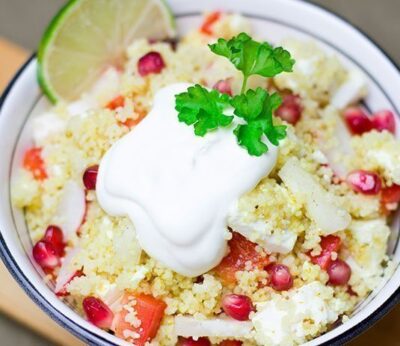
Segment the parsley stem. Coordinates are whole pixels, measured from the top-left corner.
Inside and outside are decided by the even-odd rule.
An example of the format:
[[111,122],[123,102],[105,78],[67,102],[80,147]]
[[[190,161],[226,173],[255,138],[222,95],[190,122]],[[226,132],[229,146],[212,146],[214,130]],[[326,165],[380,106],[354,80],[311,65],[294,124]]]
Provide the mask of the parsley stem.
[[247,83],[249,76],[244,75],[243,83],[242,86],[241,90],[241,94],[244,94],[246,90]]

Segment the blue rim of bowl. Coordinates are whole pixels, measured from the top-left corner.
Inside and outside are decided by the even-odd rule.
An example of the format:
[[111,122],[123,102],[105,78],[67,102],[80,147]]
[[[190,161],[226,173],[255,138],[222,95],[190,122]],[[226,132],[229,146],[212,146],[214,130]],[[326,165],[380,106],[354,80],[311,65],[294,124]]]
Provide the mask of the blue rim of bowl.
[[[83,341],[91,345],[118,345],[112,343],[108,340],[88,330],[66,316],[60,311],[53,307],[50,303],[31,283],[19,267],[8,248],[1,232],[0,234],[0,257],[13,277],[33,301],[48,315],[61,326]],[[325,342],[320,345],[342,345],[348,342],[367,330],[390,311],[400,300],[400,287],[398,287],[394,293],[375,311],[369,316],[358,324],[341,334]],[[382,54],[397,70],[400,74],[400,67],[385,51],[378,43],[357,26],[350,22],[344,17],[318,4],[312,3],[307,0],[300,0],[304,4],[318,9],[335,17],[341,22],[346,24],[359,33],[368,41],[378,49]],[[0,114],[6,99],[16,82],[29,64],[35,59],[36,54],[33,54],[24,64],[15,75],[6,88],[0,98]]]

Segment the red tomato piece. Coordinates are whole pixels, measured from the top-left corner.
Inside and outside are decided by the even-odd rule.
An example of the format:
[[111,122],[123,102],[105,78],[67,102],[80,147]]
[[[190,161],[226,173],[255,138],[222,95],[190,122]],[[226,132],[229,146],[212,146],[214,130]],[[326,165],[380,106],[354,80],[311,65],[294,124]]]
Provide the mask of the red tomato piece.
[[219,346],[241,346],[242,344],[242,342],[238,340],[223,340],[220,344],[219,342]]
[[310,256],[311,258],[311,262],[315,264],[318,264],[321,268],[325,270],[328,268],[332,261],[331,256],[333,252],[338,252],[341,246],[341,238],[333,235],[327,235],[329,236],[322,237],[320,245],[322,249],[320,254],[316,256]]
[[[150,341],[156,336],[162,319],[163,318],[166,305],[163,301],[150,295],[140,294],[130,294],[126,293],[122,300],[122,306],[126,305],[133,299],[134,303],[132,306],[136,312],[136,316],[140,322],[140,326],[136,327],[125,321],[125,318],[128,313],[127,309],[122,309],[116,316],[114,323],[115,335],[128,341],[132,341],[136,346],[142,346],[146,344],[146,342]],[[139,338],[126,337],[124,331],[130,331],[137,334]]]
[[106,107],[107,108],[111,110],[114,110],[121,107],[124,107],[125,103],[125,98],[121,95],[120,95],[116,97],[107,104]]
[[139,114],[137,118],[135,119],[128,118],[125,122],[121,123],[129,128],[132,128],[138,124],[143,120],[146,115],[146,113],[144,112],[139,112]]
[[47,178],[47,175],[44,161],[41,155],[42,153],[42,148],[35,147],[26,151],[23,160],[23,167],[31,172],[36,180],[43,180]]
[[221,12],[217,11],[213,12],[211,12],[205,19],[200,29],[200,31],[204,34],[208,35],[212,35],[213,34],[212,27],[220,18],[221,16]]
[[236,278],[235,275],[237,271],[241,271],[246,269],[246,263],[251,261],[252,269],[263,269],[269,262],[268,258],[264,252],[257,251],[257,244],[253,243],[237,232],[232,232],[232,239],[227,243],[230,249],[229,253],[214,270],[221,279],[228,284],[232,284],[236,282]]
[[383,204],[399,203],[400,201],[400,185],[393,184],[392,186],[384,188],[382,191],[381,199]]

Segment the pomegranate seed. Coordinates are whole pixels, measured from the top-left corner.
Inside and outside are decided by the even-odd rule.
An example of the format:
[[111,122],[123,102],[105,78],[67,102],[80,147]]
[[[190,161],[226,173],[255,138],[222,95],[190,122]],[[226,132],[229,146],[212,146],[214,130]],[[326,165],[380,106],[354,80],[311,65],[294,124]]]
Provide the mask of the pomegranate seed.
[[350,107],[344,111],[344,118],[349,129],[352,133],[356,135],[360,135],[371,130],[372,128],[372,123],[370,119],[366,113],[359,107]]
[[211,346],[211,344],[208,338],[204,337],[202,337],[195,340],[192,338],[180,338],[178,342],[178,345],[181,346]]
[[269,282],[272,288],[278,291],[282,291],[289,290],[293,285],[293,279],[288,267],[282,264],[278,264],[272,263],[266,267],[266,269],[269,274],[270,279]]
[[138,64],[138,70],[139,74],[143,77],[148,75],[151,74],[158,74],[164,69],[165,65],[164,61],[160,53],[156,52],[153,51],[148,53],[139,59]]
[[51,225],[46,228],[45,234],[43,238],[43,241],[52,245],[52,246],[60,257],[64,255],[65,244],[63,238],[63,233],[61,229],[57,226],[53,225]]
[[96,186],[98,171],[99,167],[97,164],[86,169],[83,176],[83,181],[84,185],[87,190],[95,190]]
[[213,87],[213,89],[215,89],[219,91],[220,93],[224,93],[229,95],[232,96],[232,91],[230,83],[230,79],[225,79],[227,80],[221,80],[216,83]]
[[293,125],[295,125],[299,120],[301,116],[302,110],[302,108],[299,96],[291,94],[290,94],[283,96],[283,101],[280,107],[277,109],[276,114],[279,117],[283,120]]
[[372,172],[361,170],[357,170],[350,173],[347,177],[347,181],[353,190],[360,193],[368,195],[375,195],[379,193],[382,185],[381,180],[377,174]]
[[82,304],[87,318],[91,323],[100,328],[105,329],[110,329],[114,317],[113,313],[108,306],[99,299],[91,296],[84,299]]
[[250,298],[244,295],[229,294],[224,297],[222,301],[222,308],[227,315],[237,320],[241,321],[245,321],[249,319],[250,313],[254,310],[252,302]]
[[242,345],[242,341],[236,340],[223,340],[220,344],[219,342],[219,346],[240,346]]
[[310,254],[311,262],[318,265],[323,269],[326,270],[330,264],[332,260],[331,259],[332,252],[339,252],[341,245],[341,238],[333,235],[327,235],[329,236],[322,237],[321,240],[320,244],[321,248],[321,252],[320,254],[316,256],[311,256]]
[[384,110],[374,113],[371,120],[372,124],[372,128],[380,132],[386,130],[394,134],[395,133],[396,125],[394,113],[388,110]]
[[54,269],[60,264],[60,260],[59,256],[57,252],[51,244],[44,241],[39,241],[33,248],[32,253],[34,258],[38,265],[43,269]]
[[350,278],[351,274],[351,269],[349,265],[345,262],[339,259],[337,259],[331,263],[327,270],[327,272],[329,276],[329,282],[331,285],[338,286],[346,285],[348,282]]

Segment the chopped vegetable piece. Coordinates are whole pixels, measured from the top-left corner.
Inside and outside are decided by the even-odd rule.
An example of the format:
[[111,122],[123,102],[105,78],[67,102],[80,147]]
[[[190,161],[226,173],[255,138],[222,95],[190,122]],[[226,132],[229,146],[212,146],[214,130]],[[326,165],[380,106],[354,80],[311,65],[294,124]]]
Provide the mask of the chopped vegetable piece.
[[250,298],[244,295],[228,294],[223,298],[222,303],[222,308],[226,314],[236,320],[241,321],[245,321],[249,320],[249,315],[254,309],[252,302]]
[[215,12],[211,12],[205,19],[200,29],[201,32],[207,35],[212,35],[213,33],[212,28],[215,23],[221,18],[221,12],[217,11],[213,11]]
[[[67,288],[68,284],[72,282],[75,278],[85,276],[84,272],[81,270],[77,270],[69,277],[68,277],[64,284],[62,284],[61,288],[57,290],[57,287],[55,291],[55,292],[58,297],[65,297],[69,295],[69,293],[67,290]],[[60,273],[59,276],[58,275],[57,280],[59,279]]]
[[236,340],[225,340],[223,341],[217,345],[221,346],[240,346],[242,345],[242,341]]
[[331,256],[333,252],[337,253],[340,249],[341,245],[341,241],[340,237],[332,235],[327,235],[329,236],[322,237],[320,244],[321,248],[322,249],[320,254],[316,256],[311,256],[311,259],[312,263],[317,264],[323,269],[325,270],[328,268],[332,261]]
[[121,107],[124,107],[125,103],[125,99],[124,96],[120,95],[116,97],[107,104],[106,107],[107,108],[111,110],[114,110]]
[[110,329],[114,316],[113,312],[111,310],[104,302],[97,298],[91,296],[85,298],[82,303],[83,309],[89,322],[100,328],[105,329]]
[[382,203],[386,204],[399,203],[400,201],[400,185],[393,184],[393,185],[389,187],[385,187],[382,191],[382,193],[381,197]]
[[[115,325],[115,332],[116,336],[129,341],[133,341],[135,345],[142,346],[153,339],[157,334],[162,318],[163,318],[166,305],[163,301],[150,295],[140,294],[125,294],[121,302],[122,306],[133,302],[132,306],[136,312],[137,319],[140,320],[140,326],[136,327],[126,321],[125,318],[129,312],[123,308],[118,314],[113,324]],[[126,337],[126,330],[137,333],[138,337],[133,339],[132,337]]]
[[134,118],[128,118],[125,122],[124,120],[123,125],[127,126],[128,128],[132,128],[138,124],[145,118],[146,114],[145,112],[140,112],[137,117],[138,118],[132,119]]
[[211,344],[208,338],[204,337],[201,337],[196,340],[192,338],[185,338],[181,337],[178,342],[178,346],[211,346]]
[[42,148],[39,148],[35,147],[26,151],[24,156],[23,163],[23,167],[28,170],[32,173],[35,179],[39,180],[43,180],[47,178],[47,175],[44,161],[41,155],[42,155]]
[[268,258],[265,253],[257,251],[257,244],[254,243],[248,240],[237,232],[232,232],[232,239],[227,243],[230,249],[229,253],[214,270],[221,279],[228,284],[236,283],[236,271],[246,270],[246,263],[250,262],[253,269],[263,269],[269,262]]

